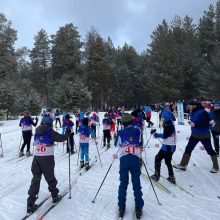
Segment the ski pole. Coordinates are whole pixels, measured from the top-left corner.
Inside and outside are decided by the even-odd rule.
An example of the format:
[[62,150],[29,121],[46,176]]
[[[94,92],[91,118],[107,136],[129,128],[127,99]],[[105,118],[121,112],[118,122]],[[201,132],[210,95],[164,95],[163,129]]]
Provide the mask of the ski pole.
[[152,133],[149,138],[144,147],[144,151],[146,147],[147,147],[150,140],[152,136]]
[[[115,159],[115,158],[114,156],[113,160],[108,169],[102,182],[93,200],[92,199],[92,203],[95,203],[95,200],[104,182],[113,164]],[[120,148],[117,150],[116,156],[117,155]]]
[[70,170],[71,172],[70,167],[70,157],[71,153],[70,144],[70,137],[68,137],[67,144],[67,149],[69,150],[68,154],[69,152],[69,198],[67,199],[71,199],[71,179]]
[[77,163],[77,167],[78,165],[80,152],[80,144],[79,146],[78,154]]
[[22,141],[22,137],[23,138],[21,134],[20,144],[19,145],[18,152],[18,156],[20,151]]
[[159,202],[159,200],[154,187],[152,181],[150,177],[145,163],[144,162],[143,160],[143,164],[147,173],[149,179],[153,190],[156,197],[157,201],[159,205],[163,205]]
[[2,153],[1,152],[0,157],[3,157],[3,149],[2,145],[1,132],[0,135],[0,146]]
[[95,143],[98,154],[100,162],[101,168],[102,166],[101,160],[100,156],[97,144],[97,141],[95,139]]

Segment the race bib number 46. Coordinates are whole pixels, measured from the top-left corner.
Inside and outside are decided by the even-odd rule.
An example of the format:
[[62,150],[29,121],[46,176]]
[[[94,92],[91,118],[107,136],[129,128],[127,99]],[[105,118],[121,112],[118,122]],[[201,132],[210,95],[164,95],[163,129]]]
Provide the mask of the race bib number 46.
[[45,144],[38,144],[36,147],[35,151],[37,151],[39,153],[45,153],[47,149]]

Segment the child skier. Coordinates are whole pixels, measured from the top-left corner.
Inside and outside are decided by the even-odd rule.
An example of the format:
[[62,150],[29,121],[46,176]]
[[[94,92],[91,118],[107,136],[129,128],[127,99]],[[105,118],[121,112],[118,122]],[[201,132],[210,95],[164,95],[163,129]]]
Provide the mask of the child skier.
[[96,114],[97,113],[93,113],[92,117],[90,119],[90,124],[92,131],[92,138],[94,138],[95,140],[96,136],[96,126],[98,122],[99,124],[99,119]]
[[54,157],[54,141],[58,142],[62,142],[66,140],[70,133],[70,129],[66,129],[65,135],[62,135],[53,130],[53,121],[51,117],[46,115],[42,118],[41,125],[37,127],[36,132],[34,138],[34,156],[31,169],[33,176],[30,187],[28,191],[29,196],[27,200],[27,213],[32,213],[37,209],[37,205],[35,203],[40,187],[40,183],[42,175],[43,174],[49,186],[48,188],[51,193],[54,204],[61,198],[58,194],[59,192],[58,188],[56,187],[57,183],[54,173],[54,168],[55,164]]
[[[85,165],[85,167],[87,171],[90,167],[89,166],[89,138],[91,133],[91,129],[88,126],[88,118],[83,118],[82,120],[82,124],[79,128],[78,130],[79,136],[80,154],[80,166],[82,169]],[[84,162],[85,160],[85,164]]]
[[73,128],[74,124],[70,119],[70,115],[68,114],[66,114],[65,119],[63,123],[63,128],[64,132],[68,127],[71,131],[69,138],[67,140],[67,153],[69,153],[69,144],[70,146],[70,153],[73,154],[75,153],[74,148],[74,135]]
[[32,125],[36,127],[36,126],[38,122],[38,118],[36,117],[34,123],[28,111],[25,111],[23,114],[24,117],[20,120],[19,126],[21,127],[22,131],[23,141],[24,141],[20,150],[19,157],[20,157],[24,156],[24,152],[23,152],[26,145],[27,145],[27,147],[26,156],[30,156],[30,146],[32,134]]
[[111,120],[108,115],[108,113],[105,113],[104,118],[102,121],[103,127],[103,147],[105,147],[106,145],[106,140],[107,138],[107,149],[111,148],[110,147],[111,134],[110,132]]
[[58,109],[56,109],[55,116],[56,121],[55,124],[56,129],[57,127],[57,122],[58,122],[61,128],[60,114],[60,113]]
[[164,159],[168,169],[169,178],[168,176],[167,180],[174,184],[176,184],[175,178],[171,162],[172,160],[172,156],[175,151],[176,147],[176,134],[175,127],[172,121],[173,120],[168,119],[163,121],[163,134],[160,134],[156,133],[156,129],[152,129],[151,131],[151,135],[154,135],[155,138],[162,138],[162,146],[155,158],[155,174],[151,176],[152,179],[159,182],[160,176],[161,161]]
[[130,170],[133,187],[134,192],[136,216],[139,220],[142,214],[142,209],[144,205],[144,202],[142,198],[142,193],[141,189],[140,176],[141,172],[140,167],[140,158],[142,150],[142,146],[140,146],[140,130],[132,126],[133,119],[131,115],[127,113],[123,114],[121,119],[124,129],[119,131],[117,137],[115,144],[116,147],[119,147],[120,167],[120,172],[119,170],[120,178],[120,183],[118,193],[118,195],[119,217],[123,217],[125,211],[126,203],[126,194],[127,188],[129,181],[129,172]]

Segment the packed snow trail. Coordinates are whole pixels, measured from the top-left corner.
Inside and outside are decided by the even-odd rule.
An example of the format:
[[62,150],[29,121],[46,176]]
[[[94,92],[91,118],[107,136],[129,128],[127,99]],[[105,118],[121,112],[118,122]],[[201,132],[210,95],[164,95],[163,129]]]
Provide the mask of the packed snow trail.
[[[188,220],[200,219],[205,220],[219,220],[220,200],[220,173],[212,174],[209,171],[212,165],[209,157],[204,150],[200,150],[201,144],[198,144],[193,153],[186,171],[174,170],[177,183],[182,187],[191,193],[194,197],[172,185],[165,179],[161,178],[160,182],[171,191],[172,191],[175,197],[170,196],[165,192],[154,185],[157,194],[162,205],[159,206],[149,181],[141,177],[143,196],[145,203],[143,210],[142,220],[166,220],[168,219],[175,220],[179,219]],[[110,220],[118,218],[117,198],[119,181],[119,160],[115,160],[109,173],[94,203],[92,201],[113,159],[112,155],[118,150],[113,147],[113,139],[109,151],[104,151],[101,155],[103,167],[101,167],[99,161],[87,172],[82,176],[78,176],[77,167],[77,153],[71,156],[71,179],[76,182],[72,189],[72,198],[64,197],[60,203],[45,216],[44,220],[69,220],[73,219],[80,220]],[[26,208],[27,192],[29,188],[32,177],[31,170],[32,157],[27,158],[20,161],[15,160],[7,161],[17,156],[21,136],[21,132],[18,119],[13,121],[3,121],[4,125],[0,126],[0,130],[4,152],[4,157],[0,159],[0,220],[7,220],[21,219],[26,214]],[[62,193],[68,187],[68,156],[65,155],[66,145],[63,153],[63,144],[59,143],[55,150],[55,175],[58,181],[58,187]],[[178,164],[181,159],[190,134],[190,129],[188,125],[176,125],[177,135],[177,149],[173,156],[174,162]],[[149,173],[153,175],[154,159],[160,148],[160,142],[152,137],[151,138],[146,149],[146,155],[147,159],[146,163]],[[134,220],[134,201],[131,181],[130,181],[127,192],[126,212],[123,220]],[[35,203],[39,203],[50,194],[47,188],[47,184],[42,177],[39,199]],[[49,198],[29,219],[35,220],[51,202]],[[95,143],[91,141],[90,150],[90,156],[91,160],[98,156]],[[168,173],[166,165],[162,161],[161,171],[161,175],[167,178]],[[150,136],[150,128],[144,129],[144,141],[146,143]],[[161,131],[157,126],[157,113],[153,113],[152,119],[158,131]],[[102,131],[102,126],[99,131],[98,145],[100,150]],[[74,135],[75,141],[78,149],[78,135]]]

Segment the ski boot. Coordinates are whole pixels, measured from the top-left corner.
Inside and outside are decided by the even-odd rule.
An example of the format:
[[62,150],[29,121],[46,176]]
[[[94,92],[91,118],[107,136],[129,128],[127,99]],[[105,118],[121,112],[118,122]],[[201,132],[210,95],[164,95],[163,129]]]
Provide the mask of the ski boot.
[[23,151],[20,151],[19,156],[20,157],[24,156],[24,155]]
[[86,165],[84,165],[84,161],[82,159],[80,162],[80,168],[82,168]]
[[169,176],[167,179],[170,183],[175,184],[176,184],[176,181],[175,176]]
[[219,171],[219,169],[215,169],[214,167],[209,171],[212,173],[218,173]]
[[110,147],[110,144],[107,144],[107,151]]
[[150,176],[151,179],[157,182],[159,181],[160,177],[156,172],[154,175]]
[[35,204],[28,204],[27,207],[27,213],[30,214],[31,214],[37,210],[38,206]]
[[26,153],[27,158],[28,157],[32,155],[31,154],[28,150]]
[[186,171],[186,166],[184,166],[180,164],[176,165],[173,165],[174,168],[184,171]]
[[123,218],[125,212],[125,208],[119,208],[118,212],[119,210],[119,218]]
[[55,203],[59,202],[62,198],[62,196],[60,195],[56,195],[58,196],[52,197],[53,203]]
[[107,147],[106,146],[106,143],[103,143],[103,148]]
[[90,169],[89,162],[86,162],[85,165],[85,169],[88,170]]
[[135,211],[136,213],[136,217],[138,220],[141,219],[142,213],[142,208],[136,208]]

